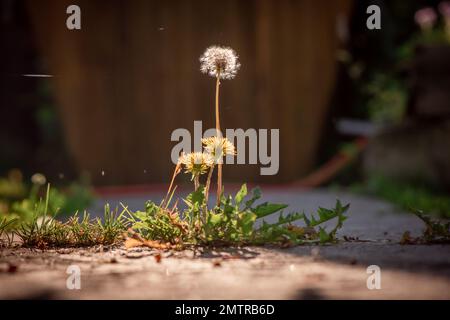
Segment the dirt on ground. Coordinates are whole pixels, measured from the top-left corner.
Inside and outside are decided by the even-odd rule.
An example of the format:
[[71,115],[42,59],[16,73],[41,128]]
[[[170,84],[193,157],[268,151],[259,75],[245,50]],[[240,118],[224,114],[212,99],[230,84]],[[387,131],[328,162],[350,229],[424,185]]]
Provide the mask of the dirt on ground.
[[[33,250],[29,249],[3,249],[0,258],[0,299],[347,299],[450,299],[450,270],[449,247],[444,245],[424,246],[403,246],[396,244],[355,242],[329,246],[311,246],[282,249],[270,247],[244,247],[240,248],[196,249],[163,252],[146,248],[100,247],[85,249]],[[372,274],[366,272],[369,265],[379,265],[381,277],[380,289],[368,289],[367,280]],[[80,270],[80,289],[74,288],[74,266]]]

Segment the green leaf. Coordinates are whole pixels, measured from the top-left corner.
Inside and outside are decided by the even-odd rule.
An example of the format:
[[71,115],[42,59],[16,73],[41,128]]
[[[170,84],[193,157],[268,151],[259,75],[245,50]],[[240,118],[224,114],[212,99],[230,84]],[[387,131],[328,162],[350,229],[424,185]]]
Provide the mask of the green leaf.
[[256,214],[250,211],[246,211],[241,214],[241,219],[239,223],[242,230],[244,234],[248,234],[252,232],[254,223],[255,222],[257,217]]
[[251,209],[257,216],[257,218],[261,218],[269,215],[279,211],[289,206],[285,204],[277,204],[265,202],[265,203],[258,205],[255,209]]
[[246,184],[243,184],[241,188],[237,193],[235,197],[235,202],[238,207],[247,194],[247,188]]
[[221,223],[222,221],[222,215],[213,213],[210,213],[208,217],[209,223],[213,226],[215,226]]
[[261,188],[257,187],[253,189],[252,190],[252,198],[249,200],[245,202],[245,206],[246,206],[245,210],[250,208],[258,199],[260,199],[262,194],[260,189]]
[[324,228],[320,227],[319,228],[319,239],[321,243],[325,243],[330,241],[331,239],[332,241],[332,237],[328,234]]
[[223,207],[223,211],[225,215],[231,215],[235,211],[235,207],[232,204],[232,198],[230,194],[227,199],[222,202]]
[[278,227],[301,219],[304,217],[304,213],[289,213],[289,214],[285,216],[281,213],[279,217],[278,218],[278,222],[270,224],[268,224],[264,220],[262,226],[258,229],[261,231],[266,231],[272,228]]
[[204,187],[202,186],[200,186],[197,191],[195,191],[191,193],[186,197],[186,201],[193,205],[198,204],[198,205],[202,205],[204,201]]
[[317,211],[317,212],[319,216],[320,221],[326,221],[331,219],[337,216],[337,212],[336,212],[333,210],[327,209],[320,207],[319,207]]
[[141,220],[146,220],[147,217],[148,219],[148,214],[147,212],[139,211],[135,211],[134,213],[133,211],[133,216],[138,219]]
[[342,206],[341,201],[337,200],[335,208],[331,209],[319,208],[318,211],[319,218],[317,219],[313,214],[309,220],[305,214],[304,220],[307,225],[311,227],[314,227],[319,225],[334,218],[339,217],[338,222],[337,228],[340,228],[342,226],[342,222],[347,218],[343,214],[348,210],[350,205]]
[[159,206],[157,205],[153,202],[149,200],[150,201],[146,201],[145,206],[145,210],[148,214],[152,215],[156,214],[159,210]]

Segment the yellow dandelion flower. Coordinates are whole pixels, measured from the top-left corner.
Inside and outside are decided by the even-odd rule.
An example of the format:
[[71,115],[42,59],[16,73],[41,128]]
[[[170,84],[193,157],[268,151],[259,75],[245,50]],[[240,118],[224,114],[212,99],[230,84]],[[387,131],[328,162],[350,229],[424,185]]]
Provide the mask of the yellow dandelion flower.
[[200,152],[193,152],[195,153],[182,154],[179,159],[178,162],[184,166],[187,172],[191,173],[193,177],[198,176],[207,172],[209,168],[214,165],[214,159],[211,154]]
[[235,147],[232,142],[225,138],[214,136],[215,137],[211,137],[202,139],[202,143],[203,143],[205,147],[205,151],[213,156],[216,160],[226,155],[234,155],[236,154]]

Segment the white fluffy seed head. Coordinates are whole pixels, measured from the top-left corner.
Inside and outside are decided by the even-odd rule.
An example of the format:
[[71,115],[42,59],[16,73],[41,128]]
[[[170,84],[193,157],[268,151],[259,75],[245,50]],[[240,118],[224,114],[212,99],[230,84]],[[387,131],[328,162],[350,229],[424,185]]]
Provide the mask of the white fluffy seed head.
[[46,184],[46,177],[42,174],[40,173],[36,173],[32,175],[31,180],[33,184],[38,185],[42,185]]
[[238,57],[234,50],[228,47],[212,46],[206,49],[206,50],[200,58],[201,65],[200,70],[204,73],[209,75],[213,77],[220,77],[220,79],[233,79],[236,75],[240,67],[240,64],[238,60]]

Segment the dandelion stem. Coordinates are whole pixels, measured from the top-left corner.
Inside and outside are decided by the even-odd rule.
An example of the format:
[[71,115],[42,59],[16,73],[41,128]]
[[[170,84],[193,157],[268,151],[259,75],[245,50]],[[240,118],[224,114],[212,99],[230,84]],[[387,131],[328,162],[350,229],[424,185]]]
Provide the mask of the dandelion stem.
[[[216,118],[216,133],[217,137],[221,137],[220,119],[219,104],[219,100],[220,78],[220,69],[217,74],[216,87],[216,99],[215,104]],[[218,166],[218,171],[217,192],[217,198],[216,202],[218,207],[220,204],[220,199],[222,191],[222,165],[221,161],[219,161]]]
[[209,198],[209,192],[211,181],[212,175],[214,170],[214,166],[212,166],[209,171],[208,174],[206,183],[205,188],[205,209],[207,209],[207,205]]
[[199,179],[199,175],[195,175],[194,178],[194,185],[195,191],[197,191],[200,185]]
[[220,80],[220,73],[219,71],[217,76],[216,83],[216,93],[215,102],[216,120],[216,133],[219,138],[221,134],[220,132],[221,128],[220,127],[220,123],[219,104],[219,98]]
[[207,203],[209,199],[209,192],[211,181],[212,175],[214,170],[214,166],[212,166],[209,171],[206,183],[205,190],[205,197]]
[[166,203],[173,186],[174,181],[176,177],[179,173],[180,171],[181,165],[178,163],[175,168],[174,171],[169,188],[167,192],[166,196],[163,201],[162,206]]

